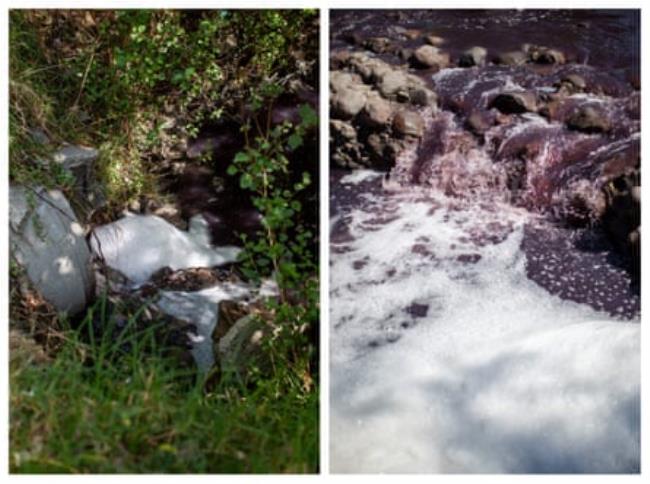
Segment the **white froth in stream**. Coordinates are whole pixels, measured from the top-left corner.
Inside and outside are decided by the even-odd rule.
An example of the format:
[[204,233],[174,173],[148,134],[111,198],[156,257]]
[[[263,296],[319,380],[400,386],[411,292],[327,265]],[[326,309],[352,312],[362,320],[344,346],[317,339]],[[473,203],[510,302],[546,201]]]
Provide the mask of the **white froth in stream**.
[[640,464],[640,339],[640,322],[617,321],[584,305],[556,298],[526,277],[524,253],[520,250],[524,224],[530,215],[506,205],[454,207],[450,200],[414,193],[367,195],[343,216],[351,236],[332,246],[330,275],[331,423],[331,472],[401,472],[492,473],[638,472]]

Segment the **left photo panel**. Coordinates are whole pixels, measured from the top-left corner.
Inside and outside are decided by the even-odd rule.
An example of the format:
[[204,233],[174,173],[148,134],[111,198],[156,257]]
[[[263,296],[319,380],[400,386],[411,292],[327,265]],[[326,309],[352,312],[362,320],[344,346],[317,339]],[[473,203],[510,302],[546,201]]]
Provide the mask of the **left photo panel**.
[[15,473],[319,473],[319,133],[319,10],[9,10],[9,18],[9,374],[9,471]]

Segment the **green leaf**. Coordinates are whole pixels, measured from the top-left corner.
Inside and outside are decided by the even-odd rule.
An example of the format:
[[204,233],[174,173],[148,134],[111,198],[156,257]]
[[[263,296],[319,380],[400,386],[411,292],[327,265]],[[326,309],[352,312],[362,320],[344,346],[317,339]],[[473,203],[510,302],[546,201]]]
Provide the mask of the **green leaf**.
[[189,67],[185,69],[184,74],[185,79],[189,79],[194,75],[195,71],[196,71],[194,67]]
[[250,174],[246,173],[241,176],[240,181],[240,187],[243,189],[248,189],[252,187],[253,185],[253,180]]
[[250,159],[249,155],[245,152],[238,152],[235,156],[233,160],[235,163],[246,162],[250,160]]
[[308,104],[302,104],[299,109],[299,114],[302,120],[302,124],[306,127],[313,126],[317,124],[318,120],[316,113]]
[[299,134],[295,133],[288,138],[288,144],[291,149],[294,150],[299,147],[303,144],[303,140],[302,138]]

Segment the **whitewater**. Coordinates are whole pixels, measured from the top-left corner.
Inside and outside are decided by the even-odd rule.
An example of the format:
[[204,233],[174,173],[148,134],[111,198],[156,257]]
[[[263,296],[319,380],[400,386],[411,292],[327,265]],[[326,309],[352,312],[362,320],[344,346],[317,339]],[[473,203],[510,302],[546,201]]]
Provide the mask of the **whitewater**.
[[[331,471],[337,473],[617,473],[640,471],[640,317],[618,318],[616,309],[607,312],[554,295],[526,276],[527,254],[521,249],[527,225],[544,231],[544,221],[527,211],[505,203],[453,200],[436,191],[413,188],[407,191],[390,193],[380,173],[362,170],[333,182],[332,197],[330,276],[330,439]],[[546,275],[568,285],[561,270]]]

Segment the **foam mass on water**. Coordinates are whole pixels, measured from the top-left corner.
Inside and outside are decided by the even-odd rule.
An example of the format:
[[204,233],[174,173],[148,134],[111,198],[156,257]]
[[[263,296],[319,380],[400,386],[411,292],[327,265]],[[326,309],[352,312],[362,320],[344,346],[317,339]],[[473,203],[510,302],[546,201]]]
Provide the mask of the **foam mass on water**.
[[[526,256],[521,249],[525,224],[535,223],[532,214],[505,204],[468,204],[426,191],[414,190],[395,194],[366,191],[360,201],[338,215],[332,227],[330,329],[331,341],[331,471],[336,472],[447,472],[456,473],[535,472],[638,472],[640,467],[640,321],[616,319],[589,306],[556,297],[526,277]],[[367,174],[343,180],[346,185],[373,179]]]
[[[199,267],[211,267],[235,261],[241,249],[236,247],[211,247],[208,224],[200,214],[192,218],[187,232],[180,230],[161,218],[153,215],[128,215],[118,221],[96,228],[90,236],[92,251],[108,266],[119,271],[131,281],[135,287],[142,285],[157,271],[166,267],[176,270]],[[196,328],[196,332],[189,335],[192,342],[192,355],[200,371],[208,371],[214,364],[212,334],[218,323],[219,303],[224,300],[240,300],[259,292],[245,284],[224,283],[199,291],[162,291],[156,305],[166,313],[189,322]]]
[[198,215],[190,220],[188,232],[182,231],[160,217],[153,215],[129,215],[112,223],[98,227],[91,234],[90,241],[93,252],[103,260],[108,266],[118,270],[136,285],[144,283],[159,269],[166,267],[176,270],[197,267],[210,267],[235,261],[241,249],[233,246],[211,247],[209,228],[204,216]]

